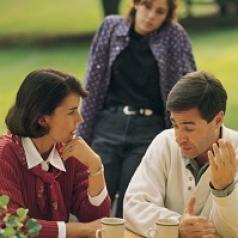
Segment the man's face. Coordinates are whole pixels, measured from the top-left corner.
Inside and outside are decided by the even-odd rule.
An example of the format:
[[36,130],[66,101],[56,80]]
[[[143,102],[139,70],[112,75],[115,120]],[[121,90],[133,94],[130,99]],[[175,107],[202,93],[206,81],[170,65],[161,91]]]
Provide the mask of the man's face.
[[224,114],[223,112],[219,112],[210,123],[209,123],[201,117],[199,112],[197,108],[195,108],[184,111],[171,112],[171,121],[175,131],[176,141],[181,149],[182,154],[187,157],[192,159],[196,157],[202,156],[207,153],[213,143],[216,142],[219,137],[220,132],[220,128],[222,124]]

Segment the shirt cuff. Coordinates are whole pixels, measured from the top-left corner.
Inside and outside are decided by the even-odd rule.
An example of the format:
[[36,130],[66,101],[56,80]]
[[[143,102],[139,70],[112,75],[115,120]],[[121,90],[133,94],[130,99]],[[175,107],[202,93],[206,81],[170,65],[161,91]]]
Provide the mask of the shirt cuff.
[[100,193],[99,195],[93,197],[88,194],[88,198],[90,203],[94,206],[100,206],[107,196],[108,194],[106,186],[104,186],[104,188]]
[[58,230],[58,238],[66,238],[66,226],[65,222],[59,221],[57,222]]
[[231,194],[235,187],[235,181],[232,182],[234,183],[232,183],[224,189],[222,190],[216,190],[212,184],[211,181],[209,184],[213,195],[217,197],[225,197]]

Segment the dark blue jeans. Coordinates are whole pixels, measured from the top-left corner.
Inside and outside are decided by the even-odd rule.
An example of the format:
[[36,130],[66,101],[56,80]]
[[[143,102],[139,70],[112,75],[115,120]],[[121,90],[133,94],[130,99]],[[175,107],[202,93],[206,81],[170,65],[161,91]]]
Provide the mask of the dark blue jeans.
[[92,143],[92,147],[100,156],[104,165],[105,173],[105,177],[109,194],[112,200],[113,201],[117,192],[119,196],[116,209],[116,217],[122,217],[123,213],[123,199],[130,180],[139,164],[147,148],[155,136],[164,129],[163,117],[155,115],[150,116],[134,115],[126,115],[121,112],[113,112],[109,110],[103,110],[97,115],[96,120]]

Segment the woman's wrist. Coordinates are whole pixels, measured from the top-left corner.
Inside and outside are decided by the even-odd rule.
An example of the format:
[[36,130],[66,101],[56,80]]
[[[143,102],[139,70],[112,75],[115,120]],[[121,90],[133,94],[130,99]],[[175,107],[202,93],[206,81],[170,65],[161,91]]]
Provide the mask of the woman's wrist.
[[102,162],[100,156],[99,158],[98,154],[96,159],[95,157],[88,167],[88,170],[89,174],[93,174],[96,173],[101,170],[102,166]]
[[104,173],[104,167],[102,163],[101,162],[99,169],[96,171],[95,172],[89,171],[89,175],[90,177],[94,177],[100,175]]

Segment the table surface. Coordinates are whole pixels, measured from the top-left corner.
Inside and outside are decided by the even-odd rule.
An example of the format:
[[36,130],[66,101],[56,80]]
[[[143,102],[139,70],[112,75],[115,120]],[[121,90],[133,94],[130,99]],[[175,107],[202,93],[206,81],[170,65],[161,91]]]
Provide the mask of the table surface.
[[143,237],[133,232],[126,229],[125,232],[124,238],[141,238]]

